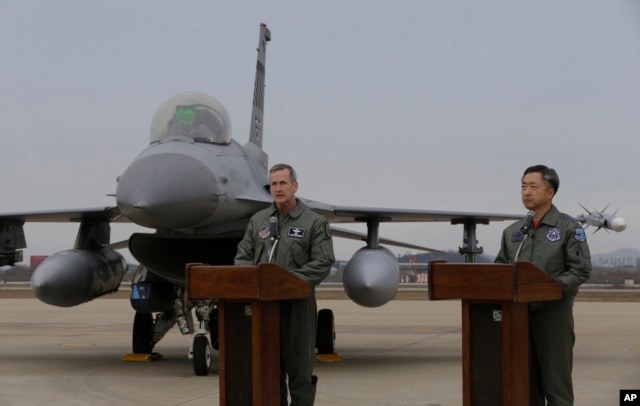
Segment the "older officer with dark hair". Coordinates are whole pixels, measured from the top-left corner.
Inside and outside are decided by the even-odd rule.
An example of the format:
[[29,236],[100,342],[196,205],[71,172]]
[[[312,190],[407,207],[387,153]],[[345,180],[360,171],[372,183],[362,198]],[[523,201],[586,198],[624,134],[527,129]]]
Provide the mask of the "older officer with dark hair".
[[[325,218],[311,210],[295,197],[298,187],[297,177],[293,168],[285,164],[276,164],[269,170],[270,191],[274,201],[270,207],[255,214],[250,220],[243,239],[239,244],[235,261],[235,265],[252,265],[270,261],[275,263],[312,285],[312,294],[310,298],[281,301],[280,309],[281,395],[281,406],[287,406],[287,391],[291,395],[291,406],[310,406],[314,404],[317,378],[312,375],[315,349],[317,310],[314,287],[327,277],[335,260],[329,224]],[[277,231],[277,242],[272,241],[272,231]]]
[[591,269],[590,254],[584,229],[571,217],[558,211],[551,201],[559,189],[559,179],[556,171],[543,165],[535,165],[526,169],[521,180],[521,194],[523,205],[533,213],[531,226],[519,221],[506,228],[503,232],[500,251],[495,261],[499,263],[511,263],[518,260],[528,260],[551,276],[562,285],[562,298],[555,301],[531,303],[529,307],[530,349],[530,406],[542,406],[546,405],[551,406],[570,406],[574,401],[572,379],[573,349],[575,338],[572,308],[579,286],[589,279]]

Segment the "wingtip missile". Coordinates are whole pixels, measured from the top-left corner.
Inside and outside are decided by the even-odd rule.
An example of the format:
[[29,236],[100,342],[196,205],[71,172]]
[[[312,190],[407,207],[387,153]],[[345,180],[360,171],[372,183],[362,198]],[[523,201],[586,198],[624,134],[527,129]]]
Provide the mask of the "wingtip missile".
[[587,213],[579,214],[576,218],[577,221],[588,226],[592,226],[597,227],[596,232],[602,228],[618,232],[624,231],[627,227],[627,223],[625,219],[616,215],[617,211],[612,214],[605,213],[606,209],[610,206],[608,205],[601,211],[592,210],[594,211],[587,210],[581,203],[580,205]]

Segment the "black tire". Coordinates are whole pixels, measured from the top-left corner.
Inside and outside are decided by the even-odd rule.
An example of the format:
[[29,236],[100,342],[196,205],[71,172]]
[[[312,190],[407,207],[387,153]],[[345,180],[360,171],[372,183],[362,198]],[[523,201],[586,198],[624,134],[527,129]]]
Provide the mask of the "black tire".
[[152,353],[154,345],[153,340],[153,329],[154,331],[153,317],[151,313],[136,312],[134,318],[132,338],[132,349],[133,353],[146,354]]
[[335,333],[334,316],[331,309],[322,309],[318,312],[316,346],[319,354],[333,354],[335,351]]
[[198,376],[207,376],[209,373],[211,362],[211,348],[208,341],[206,335],[199,335],[195,337],[193,345],[193,365],[194,373]]

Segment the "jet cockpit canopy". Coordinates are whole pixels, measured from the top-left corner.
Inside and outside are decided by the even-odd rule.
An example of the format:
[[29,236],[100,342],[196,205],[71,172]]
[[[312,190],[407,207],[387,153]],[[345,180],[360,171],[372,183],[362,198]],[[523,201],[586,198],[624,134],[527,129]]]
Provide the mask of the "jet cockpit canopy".
[[170,98],[160,106],[153,117],[150,134],[150,142],[154,143],[173,137],[187,137],[199,142],[206,142],[218,144],[229,144],[231,140],[231,123],[228,113],[222,104],[214,98],[206,94],[198,92],[184,92]]

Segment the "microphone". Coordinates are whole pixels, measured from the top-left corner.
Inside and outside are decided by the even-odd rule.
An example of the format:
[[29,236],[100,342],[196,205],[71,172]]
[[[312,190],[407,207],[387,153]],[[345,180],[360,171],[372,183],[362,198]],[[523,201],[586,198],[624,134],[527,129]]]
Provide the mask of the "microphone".
[[535,216],[535,214],[533,211],[529,211],[526,215],[524,222],[524,224],[521,229],[524,234],[528,236],[529,231],[532,227],[532,222]]
[[525,239],[526,239],[532,226],[532,222],[535,216],[535,214],[533,211],[529,211],[526,215],[525,220],[524,218],[524,223],[521,229],[525,237],[521,240],[515,255],[513,263],[517,261]]
[[278,228],[278,218],[274,216],[269,218],[269,227],[271,239],[271,249],[268,258],[268,262],[272,262],[276,247],[280,238]]
[[272,240],[276,240],[279,239],[278,222],[278,218],[274,216],[273,216],[269,218],[269,225],[270,235]]

